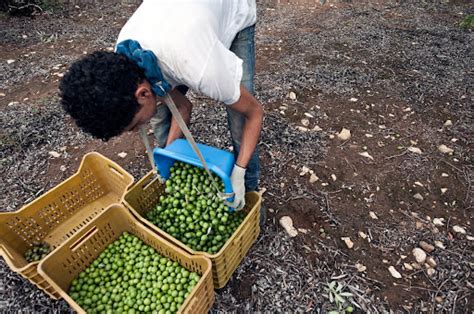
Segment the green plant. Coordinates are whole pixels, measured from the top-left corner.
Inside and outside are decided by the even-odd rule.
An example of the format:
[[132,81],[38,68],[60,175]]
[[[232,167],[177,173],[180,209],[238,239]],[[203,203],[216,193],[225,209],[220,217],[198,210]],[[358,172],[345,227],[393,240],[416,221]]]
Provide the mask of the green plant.
[[474,28],[474,15],[472,14],[467,16],[461,21],[460,26],[462,29],[469,30],[473,28]]
[[326,290],[327,295],[325,295],[329,300],[330,302],[335,304],[336,309],[329,311],[329,314],[336,314],[351,313],[353,312],[353,308],[349,302],[344,298],[349,298],[353,296],[353,293],[343,291],[344,285],[337,281],[333,281],[329,283],[328,282]]

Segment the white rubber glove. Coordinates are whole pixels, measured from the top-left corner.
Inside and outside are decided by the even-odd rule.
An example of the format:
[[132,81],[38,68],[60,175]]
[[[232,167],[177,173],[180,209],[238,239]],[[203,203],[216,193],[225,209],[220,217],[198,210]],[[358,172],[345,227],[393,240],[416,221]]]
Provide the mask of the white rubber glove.
[[234,201],[228,205],[233,208],[237,211],[242,210],[245,205],[245,177],[246,169],[239,166],[235,163],[231,176],[231,182],[234,193]]

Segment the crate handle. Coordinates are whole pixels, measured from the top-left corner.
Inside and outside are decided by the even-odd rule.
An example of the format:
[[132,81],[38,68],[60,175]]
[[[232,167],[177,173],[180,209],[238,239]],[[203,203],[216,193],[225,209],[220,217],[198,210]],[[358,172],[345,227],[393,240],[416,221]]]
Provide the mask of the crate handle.
[[70,246],[70,250],[74,252],[76,250],[85,242],[88,240],[100,230],[95,226],[94,226],[89,230],[77,240]]
[[112,172],[119,176],[122,180],[124,178],[124,174],[118,169],[112,165],[110,164],[108,165],[111,171]]
[[8,250],[2,245],[0,245],[0,255],[4,257],[6,261],[6,257],[7,257],[11,260],[15,260],[14,259]]
[[157,180],[159,179],[157,178],[152,177],[152,178],[149,179],[151,180],[146,180],[146,182],[144,182],[141,186],[142,190],[145,191]]

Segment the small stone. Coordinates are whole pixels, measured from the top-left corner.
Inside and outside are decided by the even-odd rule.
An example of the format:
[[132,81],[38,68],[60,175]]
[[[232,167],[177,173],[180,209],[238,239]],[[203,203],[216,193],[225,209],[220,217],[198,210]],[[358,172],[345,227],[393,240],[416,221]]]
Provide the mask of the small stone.
[[414,198],[421,201],[424,200],[423,196],[419,193],[415,193],[417,194],[413,195],[413,199]]
[[428,276],[432,277],[436,272],[437,271],[433,268],[429,268],[428,270],[427,268],[427,272]]
[[337,179],[336,175],[334,174],[332,174],[331,177],[333,181],[336,181]]
[[425,251],[429,253],[430,253],[435,250],[434,246],[424,241],[420,241],[419,244],[420,247]]
[[454,226],[453,227],[453,231],[457,233],[464,234],[466,234],[466,230],[463,227],[456,225]]
[[49,155],[54,158],[58,158],[62,155],[61,154],[55,151],[51,151],[50,150]]
[[443,299],[441,296],[437,296],[436,298],[435,296],[435,301],[440,304],[443,303],[444,300]]
[[297,230],[302,233],[305,234],[309,233],[308,232],[308,230],[303,228],[298,228]]
[[0,97],[5,97],[7,95],[4,93],[0,93]]
[[370,217],[375,220],[378,219],[378,218],[374,212],[372,211],[370,211],[369,214]]
[[351,249],[353,248],[354,244],[351,240],[350,237],[341,237],[341,240],[343,240],[348,248]]
[[127,153],[126,152],[122,152],[117,155],[121,158],[125,158],[127,155]]
[[361,152],[363,153],[358,153],[359,155],[370,159],[373,160],[375,159],[367,152]]
[[315,173],[311,174],[309,181],[310,183],[314,183],[318,181],[320,179],[314,174]]
[[268,210],[270,213],[274,213],[276,211],[272,208],[268,208]]
[[280,224],[285,230],[290,237],[295,237],[298,233],[298,231],[294,228],[292,219],[288,216],[284,216],[280,218],[279,222]]
[[444,218],[434,218],[433,221],[432,221],[435,226],[444,226]]
[[312,114],[305,112],[304,115],[309,118],[314,118],[314,116]]
[[355,265],[355,266],[358,272],[362,272],[366,271],[367,267],[362,264],[358,263],[356,264]]
[[446,121],[443,126],[446,127],[452,126],[453,124],[451,120],[446,120]]
[[342,129],[337,135],[337,136],[340,140],[345,141],[351,138],[351,131],[349,129],[343,128]]
[[367,133],[364,135],[368,138],[372,138],[374,136],[371,134]]
[[357,98],[353,97],[348,100],[351,102],[356,102],[359,100]]
[[455,151],[454,150],[450,148],[443,144],[439,146],[438,149],[441,153],[447,154],[451,154]]
[[312,131],[319,132],[317,131],[322,131],[322,128],[317,125],[314,127],[313,127]]
[[410,264],[406,263],[403,263],[404,268],[407,270],[413,270],[413,268]]
[[394,266],[390,266],[388,269],[389,271],[392,276],[393,277],[398,279],[402,278],[401,274],[396,270]]
[[424,187],[424,186],[421,182],[417,181],[413,184],[420,186],[420,187]]
[[7,64],[11,64],[15,62],[15,60],[13,59],[8,59],[7,62]]
[[440,191],[441,189],[441,193],[442,195],[446,193],[448,189],[446,188],[441,188]]
[[297,98],[296,94],[294,92],[290,92],[289,95],[288,95],[291,100],[296,100]]
[[301,122],[302,125],[306,127],[308,126],[310,122],[309,121],[308,119],[302,119]]
[[467,235],[466,238],[466,239],[470,241],[474,241],[474,237],[472,236]]
[[418,154],[422,154],[422,153],[421,149],[420,149],[416,147],[410,146],[409,148],[408,146],[408,151]]
[[420,221],[416,221],[415,224],[417,230],[420,230],[424,228],[423,222],[422,224]]
[[448,177],[450,176],[446,173],[442,173],[441,176],[444,177]]
[[360,231],[359,230],[359,234],[358,232],[359,236],[363,239],[366,239],[367,237],[367,236],[364,232]]
[[303,176],[307,174],[310,170],[308,167],[304,166],[303,165],[301,172],[300,171],[300,176]]
[[66,172],[66,166],[65,165],[61,165],[60,167],[60,171],[64,172],[65,170]]
[[307,132],[310,130],[308,128],[300,126],[296,126],[297,129],[301,132]]
[[444,244],[440,241],[434,241],[435,246],[438,248],[445,249],[445,248]]
[[437,264],[433,257],[428,257],[426,261],[426,262],[429,266],[433,267],[433,268],[437,266]]
[[427,257],[426,253],[420,248],[414,248],[412,252],[416,260],[419,264],[423,264],[425,261]]
[[325,182],[320,184],[323,186],[327,186],[330,184]]

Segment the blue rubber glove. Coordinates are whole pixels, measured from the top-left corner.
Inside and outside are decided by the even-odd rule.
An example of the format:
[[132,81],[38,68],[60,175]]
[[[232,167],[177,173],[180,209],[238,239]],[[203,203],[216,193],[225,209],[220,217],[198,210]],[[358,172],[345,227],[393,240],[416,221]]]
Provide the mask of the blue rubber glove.
[[229,206],[235,208],[236,211],[243,209],[245,205],[245,178],[246,168],[243,168],[235,164],[231,176],[231,182],[234,193],[234,198],[233,202],[229,204]]

